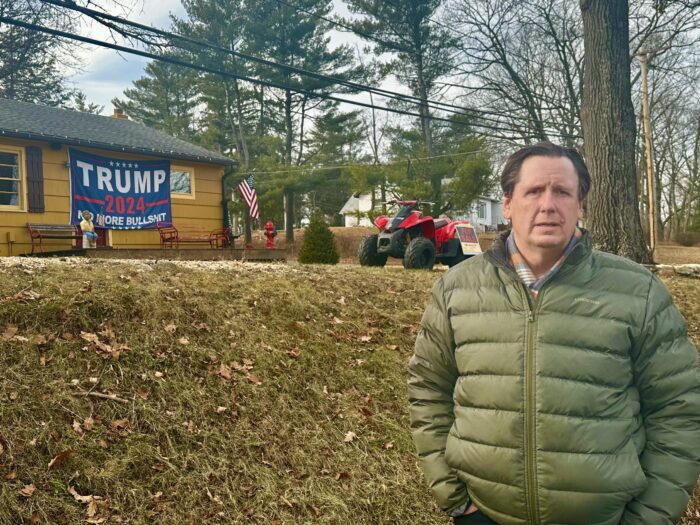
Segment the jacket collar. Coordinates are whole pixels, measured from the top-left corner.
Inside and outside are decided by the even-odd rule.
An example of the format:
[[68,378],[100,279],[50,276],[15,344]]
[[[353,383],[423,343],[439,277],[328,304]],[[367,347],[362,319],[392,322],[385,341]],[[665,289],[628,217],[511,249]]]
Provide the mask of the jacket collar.
[[[514,271],[510,266],[508,260],[508,255],[506,247],[506,241],[512,230],[507,230],[497,237],[490,248],[484,254],[487,259],[497,266]],[[588,257],[592,251],[591,239],[588,230],[579,227],[582,233],[582,237],[566,258],[562,266],[562,270],[567,267],[577,265]]]

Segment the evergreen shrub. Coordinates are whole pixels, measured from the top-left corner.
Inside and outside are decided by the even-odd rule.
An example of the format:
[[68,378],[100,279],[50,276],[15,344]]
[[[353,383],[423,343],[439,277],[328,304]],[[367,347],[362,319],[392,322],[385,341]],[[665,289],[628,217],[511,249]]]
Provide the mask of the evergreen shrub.
[[339,261],[339,255],[336,246],[334,236],[324,219],[322,213],[318,212],[311,217],[309,225],[305,230],[301,249],[298,258],[299,262],[305,264],[337,264]]

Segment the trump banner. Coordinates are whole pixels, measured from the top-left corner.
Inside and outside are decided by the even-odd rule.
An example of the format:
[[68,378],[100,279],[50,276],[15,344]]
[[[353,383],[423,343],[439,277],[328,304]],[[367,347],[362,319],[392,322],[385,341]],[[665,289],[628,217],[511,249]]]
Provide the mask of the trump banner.
[[81,214],[86,210],[92,213],[95,226],[111,229],[133,229],[154,228],[158,222],[171,222],[170,177],[170,160],[128,160],[98,156],[69,147],[69,158],[71,189],[71,223],[79,224],[82,219]]

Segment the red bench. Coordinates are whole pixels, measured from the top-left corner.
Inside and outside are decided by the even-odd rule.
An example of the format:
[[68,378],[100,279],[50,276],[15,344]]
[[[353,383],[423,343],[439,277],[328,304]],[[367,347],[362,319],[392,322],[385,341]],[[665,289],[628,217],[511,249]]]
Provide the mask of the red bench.
[[27,222],[27,226],[31,238],[32,246],[31,254],[34,254],[35,248],[38,246],[40,252],[44,253],[44,240],[61,239],[82,240],[82,233],[80,229],[77,225],[67,224],[54,224],[32,223]]
[[231,236],[228,228],[224,228],[211,230],[206,230],[199,228],[183,226],[179,227],[175,227],[172,223],[158,222],[157,227],[160,238],[160,244],[161,248],[179,248],[180,243],[209,243],[210,248],[223,248],[228,247],[230,243],[229,239],[238,236]]

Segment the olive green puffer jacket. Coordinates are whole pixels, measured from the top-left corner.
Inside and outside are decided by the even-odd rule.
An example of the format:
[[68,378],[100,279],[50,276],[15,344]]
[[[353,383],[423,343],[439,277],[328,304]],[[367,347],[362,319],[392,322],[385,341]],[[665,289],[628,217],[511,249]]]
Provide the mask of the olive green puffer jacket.
[[626,259],[592,250],[587,233],[534,301],[507,262],[503,237],[483,256],[475,257],[453,268],[435,284],[409,367],[409,395],[413,437],[427,482],[442,509],[452,513],[470,499],[481,511],[502,525],[529,524],[595,525],[632,524],[658,525],[675,523],[684,510],[700,471],[700,377],[697,351],[686,336],[686,325],[664,286],[652,273]]

